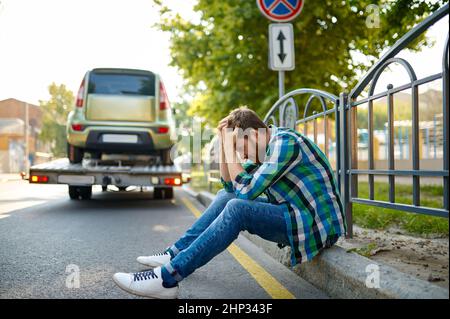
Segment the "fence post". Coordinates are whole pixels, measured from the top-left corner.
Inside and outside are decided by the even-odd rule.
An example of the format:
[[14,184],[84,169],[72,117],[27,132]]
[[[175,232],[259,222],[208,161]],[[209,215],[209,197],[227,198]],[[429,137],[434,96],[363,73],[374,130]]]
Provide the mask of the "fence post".
[[[348,167],[351,169],[358,169],[358,142],[357,119],[357,107],[351,107],[349,104],[350,119],[349,128],[350,136],[349,134],[350,150],[349,148],[350,154]],[[358,197],[358,175],[354,174],[350,174],[349,179],[350,177],[350,197]]]
[[350,200],[350,193],[349,172],[348,174],[349,166],[349,136],[350,138],[349,129],[349,113],[347,112],[348,104],[348,95],[345,93],[341,93],[339,100],[340,116],[339,120],[340,124],[340,151],[339,149],[341,165],[340,166],[340,191],[343,203],[344,213],[346,217],[347,227],[347,238],[353,238],[352,206]]
[[[449,115],[450,111],[449,104],[449,51],[450,51],[449,44],[449,35],[447,35],[446,44],[444,51],[442,63],[443,73],[443,79],[442,83],[443,87],[443,146],[443,169],[447,171],[449,170],[450,163],[449,156],[449,142],[450,138],[449,129]],[[448,211],[450,206],[448,193],[450,193],[449,184],[449,177],[445,175],[443,179],[444,185],[444,208]]]
[[335,106],[335,151],[334,149],[335,155],[335,161],[336,173],[337,181],[340,188],[341,182],[341,155],[340,151],[341,147],[341,139],[340,133],[341,135],[340,122],[340,109],[341,107],[340,100],[337,100]]

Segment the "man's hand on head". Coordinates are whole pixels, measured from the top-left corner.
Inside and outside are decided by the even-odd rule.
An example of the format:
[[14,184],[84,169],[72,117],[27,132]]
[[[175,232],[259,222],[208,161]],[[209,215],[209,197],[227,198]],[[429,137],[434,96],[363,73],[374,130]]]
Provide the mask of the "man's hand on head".
[[226,159],[227,159],[227,163],[229,163],[233,161],[235,161],[236,149],[236,137],[238,128],[233,129],[226,127],[222,129],[223,143],[224,150]]
[[225,128],[222,130],[223,138],[223,149],[225,154],[225,158],[230,176],[233,181],[236,177],[236,176],[244,170],[237,158],[236,145],[236,141],[238,137],[239,128],[234,128],[234,130],[230,128]]
[[222,134],[222,129],[226,127],[227,127],[228,123],[228,116],[226,117],[221,120],[220,121],[217,127],[217,129],[220,135]]

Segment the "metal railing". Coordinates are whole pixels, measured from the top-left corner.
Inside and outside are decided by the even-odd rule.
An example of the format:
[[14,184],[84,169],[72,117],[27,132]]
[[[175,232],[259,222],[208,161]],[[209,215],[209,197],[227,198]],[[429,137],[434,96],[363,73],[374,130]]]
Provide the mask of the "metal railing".
[[[442,61],[442,72],[424,78],[418,79],[412,66],[404,59],[395,56],[437,22],[448,15],[450,5],[446,4],[408,32],[370,69],[350,93],[341,93],[339,97],[324,91],[306,88],[298,89],[286,94],[275,103],[264,118],[265,123],[294,128],[303,127],[303,134],[308,136],[310,123],[313,128],[312,138],[317,145],[318,139],[318,121],[323,122],[324,150],[326,156],[334,155],[335,172],[339,186],[348,226],[348,236],[352,237],[352,219],[353,203],[368,205],[416,213],[445,217],[449,217],[449,115],[449,40],[447,35]],[[419,86],[442,79],[443,145],[443,170],[424,170],[420,168],[419,131]],[[394,94],[411,89],[412,141],[412,170],[396,169],[394,151]],[[387,169],[376,169],[374,157],[374,100],[387,99]],[[364,104],[368,104],[368,169],[358,169],[357,144],[357,109]],[[420,177],[443,178],[443,208],[435,208],[421,205],[420,194]],[[409,76],[409,83],[396,87],[390,83],[384,92],[375,94],[375,88],[381,75],[390,64],[397,64],[403,67]],[[408,176],[412,178],[412,204],[397,203],[395,196],[395,183],[398,176]],[[375,176],[387,176],[389,189],[388,201],[375,200]],[[367,199],[358,197],[358,178],[361,174],[368,176],[369,195]],[[334,150],[330,153],[329,122],[329,117],[334,117],[334,131],[335,137]],[[306,101],[302,118],[299,119],[297,100],[300,96]],[[318,102],[321,110],[308,114],[314,102]],[[367,96],[357,100],[361,95],[368,87]],[[218,170],[211,170],[210,175],[214,175]]]

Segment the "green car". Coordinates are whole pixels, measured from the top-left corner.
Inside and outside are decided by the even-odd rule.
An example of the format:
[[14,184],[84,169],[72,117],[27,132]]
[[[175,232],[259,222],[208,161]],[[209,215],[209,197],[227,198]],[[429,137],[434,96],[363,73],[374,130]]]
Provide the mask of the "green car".
[[158,75],[149,71],[143,70],[108,68],[98,68],[87,72],[81,83],[74,110],[69,113],[67,129],[68,156],[71,163],[81,163],[85,153],[89,152],[92,158],[101,158],[101,154],[123,154],[152,155],[159,156],[165,165],[171,165],[170,151],[176,140],[175,126],[170,105],[163,82]]

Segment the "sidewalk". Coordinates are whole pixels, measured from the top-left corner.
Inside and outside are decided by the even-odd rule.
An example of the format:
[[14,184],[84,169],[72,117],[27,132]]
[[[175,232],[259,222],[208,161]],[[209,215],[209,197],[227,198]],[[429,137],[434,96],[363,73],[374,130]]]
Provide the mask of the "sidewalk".
[[[399,270],[381,261],[367,258],[349,250],[342,246],[337,245],[325,250],[312,261],[294,267],[294,272],[304,279],[334,298],[391,299],[448,299],[449,291],[435,284]],[[279,249],[276,244],[243,231],[243,235],[283,265],[289,266],[290,247]],[[206,207],[214,198],[213,194],[206,192],[197,193],[191,190],[185,190],[192,196],[199,200]],[[379,274],[379,287],[372,288],[367,286],[368,273],[375,265]]]

